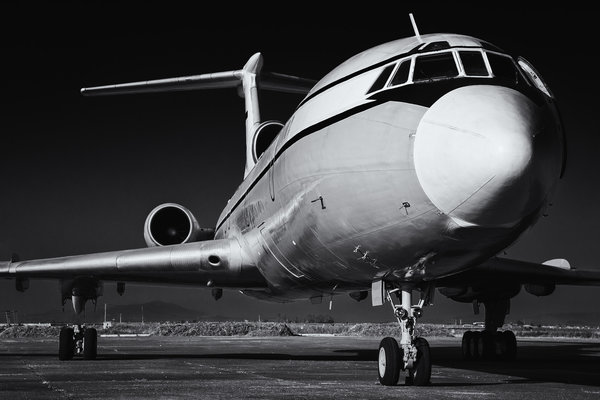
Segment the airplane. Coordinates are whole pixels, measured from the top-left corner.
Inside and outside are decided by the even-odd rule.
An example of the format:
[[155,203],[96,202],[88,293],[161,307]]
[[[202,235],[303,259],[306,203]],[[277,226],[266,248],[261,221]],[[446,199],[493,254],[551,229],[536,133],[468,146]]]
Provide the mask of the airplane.
[[[241,70],[86,88],[81,93],[91,96],[229,88],[236,88],[244,98],[246,114],[244,179],[222,211],[215,227],[201,227],[187,207],[173,203],[163,203],[150,212],[143,227],[147,248],[26,261],[11,260],[0,264],[0,277],[14,279],[16,290],[27,291],[30,279],[47,278],[60,280],[62,303],[70,300],[77,314],[103,294],[103,281],[117,282],[117,291],[123,293],[127,282],[208,286],[217,299],[224,289],[238,290],[248,296],[271,301],[309,300],[316,303],[327,297],[346,293],[359,302],[370,296],[374,307],[389,303],[400,328],[400,340],[386,336],[379,345],[377,369],[381,385],[397,385],[401,371],[407,371],[406,384],[421,386],[431,382],[431,360],[428,342],[417,334],[417,322],[437,292],[455,301],[485,305],[485,326],[482,332],[465,332],[461,346],[465,359],[515,359],[517,350],[515,335],[509,331],[500,332],[512,299],[521,289],[538,296],[550,295],[557,285],[600,285],[600,273],[572,268],[566,260],[556,259],[539,264],[496,256],[541,218],[566,168],[566,138],[554,96],[536,69],[524,57],[515,58],[485,40],[458,34],[420,34],[412,16],[414,36],[379,45],[350,58],[317,82],[293,76],[262,72],[262,54],[254,54]],[[92,360],[97,357],[97,333],[94,328],[76,325],[62,328],[59,339],[59,360],[71,360],[76,354]],[[286,124],[261,120],[259,92],[265,90],[306,94]]]

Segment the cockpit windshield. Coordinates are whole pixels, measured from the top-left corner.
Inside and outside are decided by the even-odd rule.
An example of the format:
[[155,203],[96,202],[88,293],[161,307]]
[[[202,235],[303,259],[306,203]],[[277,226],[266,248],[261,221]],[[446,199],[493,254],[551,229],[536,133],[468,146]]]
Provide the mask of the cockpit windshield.
[[458,70],[452,53],[450,52],[420,56],[416,58],[413,76],[413,81],[426,81],[446,78],[450,78],[458,76]]
[[[456,48],[448,49],[444,48],[430,53],[411,55],[389,64],[385,65],[367,93],[377,92],[388,88],[408,85],[416,83],[420,84],[443,80],[459,78],[486,79],[494,79],[502,84],[517,85],[525,81],[515,62],[510,56],[487,49],[481,48]],[[524,66],[525,72],[529,72]],[[530,79],[535,82],[534,78]]]
[[482,53],[479,51],[459,51],[459,55],[463,66],[464,71],[467,76],[487,76],[489,75]]
[[488,53],[487,56],[494,75],[494,77],[501,79],[514,84],[518,82],[518,72],[512,59],[506,56],[499,55],[494,53]]

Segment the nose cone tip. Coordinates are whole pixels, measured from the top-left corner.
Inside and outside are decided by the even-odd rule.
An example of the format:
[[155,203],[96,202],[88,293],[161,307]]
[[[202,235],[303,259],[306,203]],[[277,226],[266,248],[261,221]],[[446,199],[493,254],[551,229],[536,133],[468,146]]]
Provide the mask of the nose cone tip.
[[539,128],[539,113],[535,104],[522,94],[509,88],[490,86],[469,86],[454,90],[441,98],[425,113],[417,130],[414,149],[415,166],[418,178],[424,191],[436,207],[462,225],[505,226],[515,224],[527,214],[534,203],[539,205],[543,198],[532,200],[528,188],[531,183],[529,171],[534,159],[534,136]]

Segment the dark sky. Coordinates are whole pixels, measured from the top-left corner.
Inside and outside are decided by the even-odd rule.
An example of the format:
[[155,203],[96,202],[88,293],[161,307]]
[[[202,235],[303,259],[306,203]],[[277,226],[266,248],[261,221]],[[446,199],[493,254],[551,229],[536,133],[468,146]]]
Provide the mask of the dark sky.
[[[200,8],[182,3],[166,2],[121,6],[67,4],[42,6],[2,7],[2,108],[0,122],[2,135],[0,217],[0,249],[5,259],[13,251],[25,259],[144,247],[142,227],[149,210],[163,202],[179,202],[193,211],[201,225],[214,227],[218,214],[241,181],[244,164],[244,137],[243,102],[233,90],[91,98],[79,96],[80,87],[239,69],[255,51],[262,51],[266,70],[317,79],[354,54],[384,42],[412,35],[408,13],[413,11],[422,34],[438,32],[462,33],[485,39],[516,55],[523,55],[536,66],[556,95],[568,134],[569,156],[567,175],[560,184],[549,217],[542,220],[507,251],[509,257],[537,262],[561,256],[580,268],[600,268],[595,252],[600,242],[598,205],[600,201],[598,186],[600,132],[597,124],[599,81],[595,13],[580,6],[564,8],[523,9],[520,2],[491,6],[482,2],[451,6],[420,2],[421,6],[383,3],[325,13],[307,3],[297,3],[299,10],[245,9],[229,4],[221,8]],[[297,303],[286,305],[272,305],[229,292],[216,304],[205,289],[128,287],[124,298],[117,297],[114,284],[107,283],[100,303],[123,304],[159,300],[173,302],[214,314],[250,319],[279,313],[289,315],[330,314],[337,320],[393,320],[389,308],[371,308],[369,302],[356,303],[345,296],[335,299],[332,312],[326,304]],[[600,289],[560,287],[552,297],[536,298],[522,291],[513,304],[513,317],[572,311],[596,312]],[[16,309],[24,313],[37,309],[61,308],[57,282],[35,280],[26,294],[16,293],[13,281],[1,281],[0,286],[0,309]],[[301,98],[296,95],[264,93],[261,98],[263,119],[287,120]],[[438,295],[435,307],[426,311],[424,322],[470,315],[470,305],[454,303]]]

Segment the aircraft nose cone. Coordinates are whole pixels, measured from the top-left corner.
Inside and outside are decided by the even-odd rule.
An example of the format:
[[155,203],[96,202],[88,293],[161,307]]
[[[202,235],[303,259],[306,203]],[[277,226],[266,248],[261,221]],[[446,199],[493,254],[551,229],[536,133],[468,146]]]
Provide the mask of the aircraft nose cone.
[[475,226],[511,227],[541,207],[558,177],[560,165],[560,144],[553,121],[544,110],[518,91],[508,88],[496,86],[468,86],[451,91],[438,100],[424,115],[417,129],[414,148],[414,158],[417,175],[423,189],[434,205],[461,226]]

